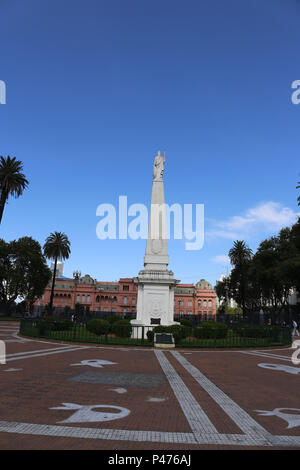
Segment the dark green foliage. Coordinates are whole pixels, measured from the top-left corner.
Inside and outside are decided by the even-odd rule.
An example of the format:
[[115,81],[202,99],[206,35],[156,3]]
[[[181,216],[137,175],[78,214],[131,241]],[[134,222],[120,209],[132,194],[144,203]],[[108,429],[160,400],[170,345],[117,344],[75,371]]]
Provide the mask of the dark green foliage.
[[88,331],[95,334],[99,336],[106,334],[109,332],[110,326],[109,322],[107,320],[97,319],[92,319],[87,322],[86,327]]
[[61,320],[54,317],[48,317],[45,319],[41,319],[36,321],[36,326],[38,329],[38,331],[41,336],[45,336],[51,331],[67,331],[71,329],[73,325],[72,321],[65,319],[61,319]]
[[28,185],[29,183],[26,179],[24,174],[22,173],[23,169],[23,165],[21,161],[17,160],[16,161],[16,157],[11,158],[9,155],[5,159],[2,155],[0,158],[0,224],[2,219],[4,208],[9,196],[17,198],[21,195]]
[[132,330],[132,326],[130,322],[130,320],[123,319],[119,320],[112,323],[111,329],[112,333],[121,338],[128,338],[131,336]]
[[192,327],[192,322],[190,320],[184,319],[180,319],[179,321],[181,325],[189,327]]
[[8,243],[0,238],[0,303],[9,305],[18,299],[23,299],[31,305],[40,297],[43,295],[46,286],[51,278],[51,272],[46,263],[46,259],[43,255],[41,247],[39,243],[30,237],[25,237],[12,241]]
[[194,330],[194,336],[199,339],[223,339],[227,337],[228,328],[226,324],[217,322],[201,322]]
[[148,330],[146,334],[147,338],[150,342],[153,342],[154,340],[154,331],[152,330]]
[[249,325],[240,325],[235,327],[235,331],[239,336],[249,338],[271,338],[275,340],[278,336],[280,334],[281,328],[277,327],[265,326],[256,326],[256,327]]
[[107,320],[111,326],[113,324],[116,322],[120,322],[122,319],[122,317],[117,315],[113,315],[115,316],[111,316],[107,318]]

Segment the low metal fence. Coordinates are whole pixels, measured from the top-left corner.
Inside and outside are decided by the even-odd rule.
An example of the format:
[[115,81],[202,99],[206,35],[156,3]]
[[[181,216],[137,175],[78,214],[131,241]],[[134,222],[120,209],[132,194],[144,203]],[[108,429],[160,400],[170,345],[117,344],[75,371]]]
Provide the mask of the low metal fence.
[[97,334],[93,332],[87,327],[87,323],[83,322],[50,321],[37,319],[22,319],[20,323],[20,334],[30,337],[35,337],[66,342],[87,343],[117,345],[145,346],[153,347],[154,334],[156,330],[160,331],[171,332],[174,336],[176,347],[191,348],[227,348],[260,347],[281,346],[291,344],[291,329],[278,327],[250,328],[245,328],[241,327],[237,329],[210,327],[210,328],[198,326],[193,328],[183,326],[156,328],[149,326],[138,326],[119,324],[117,322],[111,325],[103,327]]

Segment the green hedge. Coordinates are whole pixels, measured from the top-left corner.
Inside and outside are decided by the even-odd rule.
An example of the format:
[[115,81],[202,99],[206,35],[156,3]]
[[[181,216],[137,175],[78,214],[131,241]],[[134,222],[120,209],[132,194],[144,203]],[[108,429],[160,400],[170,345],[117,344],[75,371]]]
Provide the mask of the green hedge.
[[93,320],[89,320],[86,325],[86,329],[90,332],[99,336],[103,335],[107,333],[108,333],[110,325],[108,321],[107,320],[99,319],[91,319]]
[[179,321],[182,326],[184,326],[192,328],[192,326],[193,326],[191,321],[187,319],[180,319]]
[[228,326],[225,324],[217,322],[201,322],[194,330],[193,332],[194,336],[198,339],[223,339],[227,337],[228,330]]
[[57,319],[52,317],[48,317],[45,319],[40,319],[36,321],[36,326],[38,330],[39,334],[44,335],[49,331],[67,331],[71,329],[73,325],[72,321],[71,320],[63,319]]
[[132,330],[132,326],[129,320],[124,319],[120,320],[119,318],[119,320],[113,323],[111,329],[112,333],[121,338],[127,338],[131,337]]
[[237,327],[235,327],[234,331],[239,335],[243,337],[250,338],[272,338],[276,339],[279,335],[281,331],[281,327],[263,326],[259,326],[241,325]]

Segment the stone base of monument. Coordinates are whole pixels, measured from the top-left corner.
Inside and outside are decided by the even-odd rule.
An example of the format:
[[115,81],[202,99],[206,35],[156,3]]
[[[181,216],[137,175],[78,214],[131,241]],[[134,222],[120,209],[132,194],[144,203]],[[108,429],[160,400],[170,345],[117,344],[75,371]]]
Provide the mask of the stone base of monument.
[[168,326],[177,325],[178,323],[174,321],[174,293],[175,287],[179,281],[174,278],[173,272],[166,269],[162,270],[154,270],[146,269],[139,272],[139,276],[133,279],[138,288],[137,309],[136,319],[131,321],[132,326],[143,326],[146,328],[158,326]]
[[141,339],[143,338],[147,340],[147,333],[148,331],[152,331],[155,327],[159,325],[163,326],[167,326],[180,325],[180,323],[176,322],[171,322],[167,324],[162,325],[160,324],[150,324],[152,325],[147,324],[143,324],[137,320],[131,320],[131,325],[133,326],[132,331],[131,338],[134,339]]
[[172,334],[164,333],[155,333],[154,338],[154,347],[159,348],[175,348],[175,343],[174,338]]

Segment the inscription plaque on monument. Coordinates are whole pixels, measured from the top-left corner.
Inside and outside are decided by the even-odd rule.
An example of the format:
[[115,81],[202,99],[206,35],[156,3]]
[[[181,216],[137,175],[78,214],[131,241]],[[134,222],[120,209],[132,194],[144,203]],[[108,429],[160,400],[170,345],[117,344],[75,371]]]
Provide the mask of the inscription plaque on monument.
[[166,333],[155,333],[154,338],[154,346],[160,348],[174,348],[175,346],[174,338],[172,334]]
[[155,341],[156,343],[165,344],[172,344],[173,340],[172,334],[164,333],[156,333],[155,337]]

